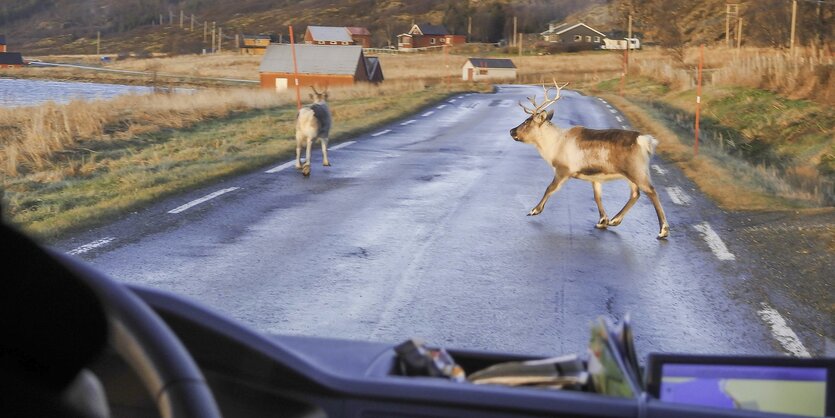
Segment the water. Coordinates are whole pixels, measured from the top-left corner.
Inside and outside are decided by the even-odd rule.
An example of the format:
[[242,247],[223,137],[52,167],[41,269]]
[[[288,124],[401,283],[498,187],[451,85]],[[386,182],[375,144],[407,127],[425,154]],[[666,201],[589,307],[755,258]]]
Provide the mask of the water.
[[67,103],[73,100],[86,100],[107,99],[126,94],[149,94],[153,92],[153,87],[95,83],[18,79],[0,78],[0,107],[13,107],[37,105],[50,101],[58,103]]

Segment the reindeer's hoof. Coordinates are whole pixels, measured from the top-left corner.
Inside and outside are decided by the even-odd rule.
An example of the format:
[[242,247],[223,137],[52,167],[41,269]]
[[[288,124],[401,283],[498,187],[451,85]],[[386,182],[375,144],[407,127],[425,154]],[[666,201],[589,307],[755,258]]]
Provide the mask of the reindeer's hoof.
[[539,215],[542,211],[542,209],[535,207],[526,215],[529,216],[534,216]]
[[608,218],[604,217],[605,218],[601,218],[595,226],[595,228],[600,229],[605,229],[609,226],[609,222]]
[[617,218],[614,218],[608,222],[608,226],[615,227],[621,224],[622,220],[622,217],[621,219]]
[[657,239],[666,239],[669,235],[669,227],[668,225],[664,225],[659,233],[657,237]]
[[302,168],[302,174],[306,177],[310,175],[311,169],[309,164],[305,164]]
[[324,162],[323,165],[324,166],[330,167],[332,165],[328,162]]
[[296,165],[295,163],[295,167],[297,170],[301,170],[303,167],[302,165],[297,163]]

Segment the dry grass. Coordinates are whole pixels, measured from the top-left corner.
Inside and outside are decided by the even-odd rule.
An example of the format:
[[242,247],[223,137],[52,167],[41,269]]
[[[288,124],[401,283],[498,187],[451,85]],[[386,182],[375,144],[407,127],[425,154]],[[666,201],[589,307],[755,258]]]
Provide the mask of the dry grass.
[[[770,90],[789,98],[814,100],[824,104],[835,104],[835,55],[812,48],[800,48],[793,56],[783,50],[759,48],[745,48],[738,50],[721,47],[707,47],[704,52],[703,86],[727,86],[746,87]],[[685,61],[682,65],[658,50],[641,51],[633,55],[634,61],[629,70],[663,83],[676,90],[688,90],[696,87],[696,70],[698,63],[699,52],[697,48],[690,48],[686,53]]]

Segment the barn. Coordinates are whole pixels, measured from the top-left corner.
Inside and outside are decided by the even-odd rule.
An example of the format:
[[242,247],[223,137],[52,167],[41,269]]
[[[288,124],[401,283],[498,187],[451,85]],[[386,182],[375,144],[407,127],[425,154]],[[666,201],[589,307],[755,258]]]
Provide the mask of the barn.
[[22,54],[17,52],[0,52],[0,68],[20,67],[24,65],[24,62],[22,58]]
[[576,43],[585,43],[600,46],[603,42],[606,35],[583,23],[578,23],[571,25],[565,23],[559,24],[551,23],[547,31],[545,31],[540,34],[545,41],[552,42],[567,43],[571,42]]
[[[295,49],[297,61],[299,85],[303,87],[312,86],[329,86],[352,85],[358,82],[382,82],[383,76],[379,61],[375,59],[369,59],[364,56],[362,47],[354,45],[345,46],[304,44],[296,44]],[[272,44],[268,48],[261,62],[259,70],[261,87],[278,91],[283,91],[293,86],[294,72],[291,45],[287,44]]]
[[271,42],[271,36],[267,35],[243,35],[240,50],[242,54],[251,55],[263,55]]
[[511,59],[474,58],[469,58],[462,67],[462,79],[468,81],[493,80],[503,79],[506,80],[515,80],[517,75],[517,70]]
[[359,45],[365,48],[371,48],[371,40],[372,36],[370,31],[364,27],[347,27],[348,32],[353,40],[355,45]]

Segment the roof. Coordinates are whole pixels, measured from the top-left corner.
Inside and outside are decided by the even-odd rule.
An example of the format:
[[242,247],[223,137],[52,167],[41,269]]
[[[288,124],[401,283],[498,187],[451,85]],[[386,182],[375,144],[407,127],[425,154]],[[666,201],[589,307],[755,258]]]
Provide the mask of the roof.
[[416,25],[419,31],[424,35],[448,35],[449,33],[446,28],[442,25],[432,25],[427,23]]
[[371,34],[369,30],[367,28],[363,27],[346,27],[346,28],[351,35],[363,35],[370,36]]
[[383,75],[381,66],[378,57],[367,57],[366,59],[368,76],[368,80],[372,82],[378,82],[383,81]]
[[[355,75],[360,59],[363,55],[361,46],[341,46],[306,44],[295,44],[296,55],[299,73],[310,74]],[[294,73],[291,46],[290,44],[272,44],[267,49],[259,67],[260,72]]]
[[22,58],[22,54],[18,52],[4,52],[0,54],[0,65],[23,65],[24,63]]
[[343,27],[317,26],[308,26],[307,29],[315,41],[326,41],[349,42],[353,42],[349,32]]
[[578,23],[576,24],[571,26],[563,29],[561,29],[555,32],[555,34],[559,35],[569,31],[578,27],[583,26],[597,33],[602,37],[605,37],[606,35],[598,31],[583,23]]
[[248,39],[271,39],[271,36],[269,35],[245,35],[247,34],[243,35],[243,38]]
[[483,68],[516,68],[511,59],[502,59],[480,58],[469,58],[468,61],[471,62],[474,67]]

